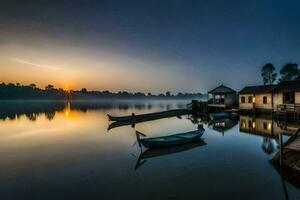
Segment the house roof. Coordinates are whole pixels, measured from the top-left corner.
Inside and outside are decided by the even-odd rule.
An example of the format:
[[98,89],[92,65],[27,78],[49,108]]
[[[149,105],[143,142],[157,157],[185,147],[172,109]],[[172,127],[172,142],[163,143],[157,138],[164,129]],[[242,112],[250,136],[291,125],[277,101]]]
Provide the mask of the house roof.
[[214,89],[208,92],[208,93],[215,94],[229,94],[236,93],[236,91],[226,86],[224,86],[223,84]]
[[277,87],[277,85],[260,85],[256,86],[248,86],[243,88],[239,93],[241,94],[245,94],[262,93],[270,93],[274,90],[273,89]]
[[265,93],[278,92],[287,92],[300,91],[300,80],[294,80],[292,81],[285,81],[276,85],[268,85],[250,86],[245,87],[238,93],[243,94]]
[[300,80],[295,80],[293,81],[286,81],[279,84],[277,85],[279,86],[274,89],[274,92],[285,92],[300,91]]

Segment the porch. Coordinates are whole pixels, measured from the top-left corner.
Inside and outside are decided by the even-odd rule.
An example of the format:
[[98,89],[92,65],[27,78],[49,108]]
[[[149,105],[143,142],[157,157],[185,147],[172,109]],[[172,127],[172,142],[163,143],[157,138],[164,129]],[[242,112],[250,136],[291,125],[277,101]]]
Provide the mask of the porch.
[[292,120],[296,120],[296,121],[300,120],[300,104],[282,104],[277,106],[276,115],[278,118],[282,118]]

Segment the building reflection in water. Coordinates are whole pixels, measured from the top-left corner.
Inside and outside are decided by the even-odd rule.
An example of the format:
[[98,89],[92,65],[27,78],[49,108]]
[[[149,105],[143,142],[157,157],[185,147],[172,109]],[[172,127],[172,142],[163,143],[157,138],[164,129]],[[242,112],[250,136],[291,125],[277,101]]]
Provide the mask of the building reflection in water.
[[208,123],[208,127],[214,130],[223,134],[223,136],[225,132],[231,129],[238,124],[238,118],[229,118],[227,119],[212,120]]
[[270,116],[255,116],[257,117],[251,116],[245,116],[241,115],[240,118],[240,132],[248,133],[263,136],[275,138],[278,138],[278,135],[282,133],[283,134],[289,136],[293,135],[297,130],[300,126],[299,124],[291,122],[281,121],[276,120]]

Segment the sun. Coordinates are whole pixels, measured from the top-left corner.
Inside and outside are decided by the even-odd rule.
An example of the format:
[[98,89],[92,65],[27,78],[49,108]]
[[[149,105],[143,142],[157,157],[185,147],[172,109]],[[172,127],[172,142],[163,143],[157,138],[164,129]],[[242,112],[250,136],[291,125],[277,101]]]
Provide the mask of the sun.
[[65,85],[63,88],[65,91],[70,92],[71,88],[69,85]]

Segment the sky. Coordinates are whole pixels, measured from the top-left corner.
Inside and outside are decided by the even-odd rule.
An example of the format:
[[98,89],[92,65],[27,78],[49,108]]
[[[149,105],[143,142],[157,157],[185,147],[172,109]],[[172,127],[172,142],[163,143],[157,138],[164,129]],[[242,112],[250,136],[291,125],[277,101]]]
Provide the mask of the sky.
[[268,62],[273,63],[278,71],[286,62],[293,62],[300,63],[300,0],[244,0],[206,0],[187,0],[119,1],[113,0],[89,1],[41,0],[37,1],[29,0],[2,0],[0,10],[0,82],[19,82],[23,84],[37,83],[40,88],[50,84],[59,87],[75,89],[86,88],[90,90],[101,90],[161,93],[167,91],[174,93],[181,92],[207,92],[222,83],[237,90],[241,89],[246,85],[262,84],[260,70],[262,65]]

